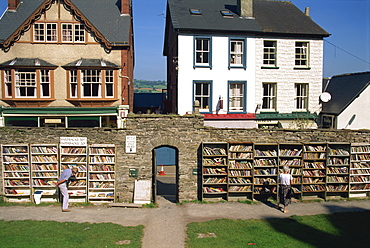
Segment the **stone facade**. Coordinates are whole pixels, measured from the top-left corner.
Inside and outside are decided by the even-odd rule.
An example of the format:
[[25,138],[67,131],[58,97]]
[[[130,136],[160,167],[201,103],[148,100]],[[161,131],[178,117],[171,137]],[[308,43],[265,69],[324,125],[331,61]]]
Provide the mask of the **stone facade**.
[[[287,130],[273,129],[269,130],[253,129],[220,129],[204,127],[204,120],[202,115],[196,116],[164,116],[150,115],[140,116],[132,115],[127,120],[127,129],[86,128],[4,128],[0,130],[1,144],[27,143],[32,144],[55,144],[60,142],[60,137],[87,137],[88,144],[116,144],[116,181],[117,201],[132,201],[134,184],[135,179],[147,179],[151,180],[153,159],[152,150],[158,147],[167,146],[174,148],[178,151],[178,161],[179,183],[178,187],[179,201],[198,199],[198,176],[193,174],[193,169],[199,169],[201,165],[201,142],[247,142],[264,143],[335,142],[370,142],[370,131],[335,130],[331,131],[325,130]],[[125,153],[125,139],[127,135],[136,135],[136,154]],[[138,169],[138,178],[129,177],[129,168]]]

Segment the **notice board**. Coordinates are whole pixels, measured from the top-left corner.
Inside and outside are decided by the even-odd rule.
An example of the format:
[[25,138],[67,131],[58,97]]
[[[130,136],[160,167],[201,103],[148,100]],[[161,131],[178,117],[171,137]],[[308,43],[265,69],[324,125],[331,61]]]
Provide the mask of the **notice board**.
[[151,203],[151,180],[135,180],[134,197],[134,203],[137,204],[147,204]]

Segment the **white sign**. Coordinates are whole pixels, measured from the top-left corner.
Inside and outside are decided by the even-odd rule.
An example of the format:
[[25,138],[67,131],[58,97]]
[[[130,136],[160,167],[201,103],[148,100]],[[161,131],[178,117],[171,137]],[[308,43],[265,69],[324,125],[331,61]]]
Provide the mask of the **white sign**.
[[136,153],[136,136],[126,136],[126,153]]
[[87,146],[87,137],[60,137],[60,145],[65,146]]
[[134,203],[137,204],[147,204],[151,203],[151,181],[149,180],[135,180],[134,199]]

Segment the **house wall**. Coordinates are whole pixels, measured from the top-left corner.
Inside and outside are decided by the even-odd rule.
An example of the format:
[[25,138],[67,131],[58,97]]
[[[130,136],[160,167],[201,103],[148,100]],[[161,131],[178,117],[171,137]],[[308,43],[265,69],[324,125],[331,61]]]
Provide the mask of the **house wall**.
[[[92,34],[87,32],[87,40],[86,44],[73,44],[39,43],[41,44],[32,43],[33,31],[33,26],[28,31],[24,33],[19,41],[15,42],[9,51],[5,52],[1,49],[0,54],[0,63],[17,58],[39,58],[59,67],[54,72],[54,91],[56,100],[48,106],[55,106],[66,107],[74,105],[64,100],[67,98],[67,86],[68,80],[66,70],[60,67],[81,58],[90,59],[101,59],[109,61],[117,65],[121,65],[121,58],[128,59],[130,55],[126,54],[123,58],[120,50],[112,50],[108,53],[100,44],[96,42]],[[51,8],[40,18],[40,21],[44,20],[57,21],[73,21],[74,19],[70,13],[58,4],[53,4]],[[122,93],[122,84],[118,82],[117,97],[120,98],[119,93]],[[121,104],[119,99],[110,106],[117,106]],[[0,100],[0,104],[4,106],[10,106],[6,103]],[[129,70],[133,71],[130,67]]]
[[[277,107],[276,111],[280,113],[290,113],[293,111],[297,111],[295,108],[295,98],[296,94],[294,85],[297,83],[309,83],[309,98],[308,111],[313,112],[320,112],[320,108],[319,97],[322,92],[323,44],[323,40],[317,39],[295,39],[272,37],[258,37],[256,40],[256,61],[255,65],[256,73],[255,85],[256,89],[256,100],[255,104],[262,104],[262,98],[263,94],[262,87],[262,83],[277,83]],[[262,69],[263,63],[263,48],[264,40],[273,40],[277,41],[277,67],[280,69]],[[295,65],[295,41],[307,41],[310,43],[309,50],[309,65],[310,69],[294,69]]]
[[337,118],[337,127],[335,128],[342,129],[366,129],[369,127],[370,119],[369,110],[368,106],[370,106],[370,88],[368,86],[338,117]]
[[[277,129],[271,130],[232,128],[208,128],[204,126],[204,120],[202,115],[194,115],[176,117],[172,116],[146,115],[132,115],[127,118],[127,129],[91,128],[18,128],[8,127],[0,130],[0,144],[60,144],[60,137],[87,137],[87,144],[116,144],[116,189],[119,201],[133,201],[134,183],[136,179],[152,180],[152,150],[162,146],[168,146],[178,149],[179,185],[179,201],[198,199],[198,184],[200,175],[193,175],[193,169],[201,169],[201,142],[244,142],[267,143],[298,143],[321,142],[349,142],[353,143],[370,142],[370,131],[340,130],[287,130]],[[125,153],[125,140],[127,135],[136,135],[136,153]],[[129,177],[130,168],[138,169],[138,178]],[[2,185],[2,169],[1,165],[0,170],[0,185]],[[0,187],[0,194],[4,188]]]
[[229,37],[225,36],[212,36],[212,43],[211,51],[212,55],[212,68],[194,68],[194,36],[190,35],[179,35],[178,42],[178,93],[178,114],[182,115],[187,113],[193,111],[193,80],[199,80],[212,81],[212,112],[215,112],[219,96],[223,97],[224,103],[224,107],[222,112],[226,113],[227,109],[228,93],[228,81],[247,81],[246,98],[246,112],[254,112],[255,106],[255,80],[254,82],[255,74],[255,43],[253,38],[247,38],[246,45],[247,56],[246,60],[247,65],[246,69],[240,68],[228,68],[229,54]]

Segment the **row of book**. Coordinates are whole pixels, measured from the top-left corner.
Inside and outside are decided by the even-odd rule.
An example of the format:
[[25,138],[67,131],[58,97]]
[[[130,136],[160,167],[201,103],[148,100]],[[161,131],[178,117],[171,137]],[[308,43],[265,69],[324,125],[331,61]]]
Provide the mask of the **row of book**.
[[356,161],[361,161],[368,160],[369,162],[370,158],[370,154],[352,154],[351,156],[351,160]]
[[253,192],[257,194],[265,194],[276,193],[277,188],[275,187],[277,186],[272,186],[270,187],[254,187]]
[[111,156],[91,156],[93,157],[89,157],[89,159],[91,163],[113,163],[115,162],[115,158]]
[[31,166],[32,170],[53,170],[57,171],[58,170],[57,165],[58,164],[32,164]]
[[301,160],[300,159],[284,160],[286,159],[280,161],[280,166],[285,166],[283,165],[292,166],[299,166],[301,164]]
[[39,155],[35,156],[32,156],[32,162],[56,162],[57,164],[58,160],[57,157],[54,155],[49,156],[43,155]]
[[30,181],[28,179],[22,180],[16,180],[12,179],[14,180],[5,179],[4,181],[4,185],[7,186],[30,186]]
[[253,165],[252,162],[248,161],[240,161],[230,160],[229,163],[229,168],[232,169],[252,169]]
[[39,179],[35,179],[31,182],[33,182],[33,186],[55,186],[55,185],[57,181],[58,180],[47,180]]
[[203,168],[203,174],[227,174],[226,169],[224,168]]
[[114,183],[112,182],[89,182],[89,187],[92,188],[103,188],[105,189],[110,188],[114,188]]
[[21,154],[28,153],[28,151],[26,147],[5,147],[4,145],[3,149],[3,153],[6,154]]
[[256,149],[255,152],[255,156],[269,156],[267,157],[277,156],[277,151],[275,150],[269,150],[263,151]]
[[344,174],[348,174],[348,167],[328,167],[328,173]]
[[351,169],[351,175],[356,174],[370,174],[370,169]]
[[303,167],[308,169],[313,168],[325,169],[325,165],[324,162],[304,162],[303,165]]
[[243,153],[230,153],[229,156],[230,159],[251,159],[253,158],[253,154],[251,153],[247,153],[241,152]]
[[229,187],[228,191],[231,192],[249,192],[253,189],[252,188],[251,186],[233,186]]
[[326,151],[326,146],[315,146],[307,145],[309,146],[304,146],[305,151],[315,152],[319,151],[321,152],[322,150],[322,152]]
[[279,151],[281,157],[282,156],[300,156],[302,151],[302,149],[283,149]]
[[33,172],[32,175],[34,177],[56,177],[58,176],[57,173],[58,172]]
[[358,184],[354,185],[351,185],[350,191],[351,190],[370,190],[370,184]]
[[71,163],[76,162],[74,163],[82,162],[86,162],[86,157],[84,156],[64,156],[61,158],[61,162],[73,162]]
[[347,184],[348,180],[348,176],[328,176],[327,178],[327,182],[330,183],[346,182]]
[[229,170],[230,177],[231,176],[252,176],[251,173],[251,171],[249,170]]
[[304,153],[303,155],[303,159],[312,159],[310,160],[317,159],[326,159],[326,153]]
[[306,184],[311,184],[324,183],[324,179],[322,178],[303,178],[303,183]]
[[222,148],[216,148],[204,147],[203,150],[203,155],[226,155],[226,150]]
[[226,166],[226,159],[224,158],[204,158],[203,161],[203,165],[222,165]]
[[207,187],[203,187],[203,193],[226,193],[225,189],[221,188]]
[[12,164],[5,164],[5,170],[8,171],[29,171],[29,167],[28,165]]
[[349,158],[341,159],[343,158],[329,158],[329,165],[345,165],[343,164],[348,165],[349,163]]
[[232,184],[250,184],[251,182],[251,180],[250,179],[242,178],[229,178],[229,183]]
[[29,172],[4,172],[4,177],[27,177],[25,178],[29,177]]
[[363,175],[365,176],[360,176],[350,177],[350,182],[355,182],[366,183],[370,183],[370,176],[367,176]]
[[276,184],[276,180],[273,178],[254,178],[254,184],[262,184],[269,185]]
[[318,184],[314,185],[313,184],[309,185],[302,185],[302,191],[305,192],[312,192],[325,191],[325,185],[323,184]]
[[271,168],[267,169],[260,169],[254,170],[254,175],[276,175],[277,171],[277,169],[275,168]]
[[325,177],[325,173],[321,170],[304,170],[303,172],[303,176],[310,177],[310,176],[319,177]]
[[97,174],[93,173],[95,174],[90,174],[90,176],[89,176],[91,180],[114,180],[115,178],[113,173],[105,174]]
[[115,154],[115,150],[110,148],[96,148],[94,147],[89,149],[90,154],[111,154],[111,155]]
[[217,177],[208,177],[210,178],[205,178],[203,181],[204,184],[212,184],[216,183],[218,184],[227,183],[226,178],[227,177],[221,177],[223,178]]
[[369,162],[359,163],[355,162],[357,163],[351,163],[351,168],[369,168],[370,170],[370,164]]
[[28,162],[28,157],[26,156],[3,156],[4,163],[5,162]]
[[326,185],[326,191],[334,192],[347,191],[348,189],[348,185]]
[[351,148],[351,152],[354,153],[370,153],[370,146],[352,146]]
[[329,155],[334,156],[339,156],[337,155],[344,156],[349,156],[350,154],[350,152],[344,149],[334,149],[329,147],[328,152],[329,150]]
[[258,159],[254,160],[255,167],[256,166],[277,166],[277,161],[274,159]]
[[114,193],[110,192],[108,193],[89,193],[89,198],[112,198],[114,197]]
[[232,145],[231,147],[230,145],[229,151],[251,151],[253,150],[253,146],[239,145]]
[[90,165],[90,171],[114,171],[114,166],[112,165]]
[[32,146],[31,149],[31,153],[54,153],[54,154],[58,152],[58,151],[57,147],[51,147],[39,146],[41,147],[37,146]]
[[67,148],[62,148],[61,151],[63,154],[86,154],[86,148],[84,147],[79,147],[81,148],[75,147],[65,147]]

